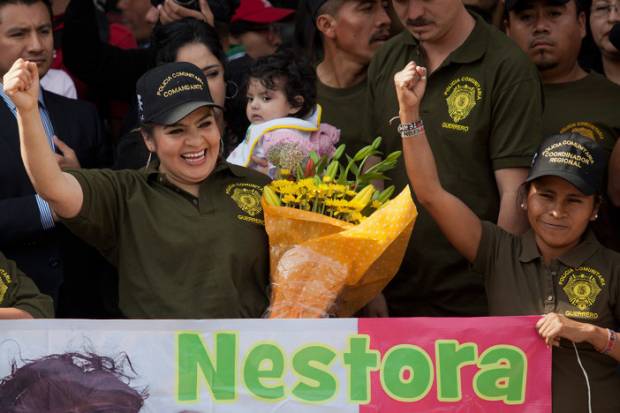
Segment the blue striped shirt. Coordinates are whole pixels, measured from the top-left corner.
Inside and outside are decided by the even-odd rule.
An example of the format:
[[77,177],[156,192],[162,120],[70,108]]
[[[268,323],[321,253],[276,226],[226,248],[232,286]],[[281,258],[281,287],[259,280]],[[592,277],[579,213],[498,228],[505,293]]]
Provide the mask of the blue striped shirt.
[[[42,122],[51,148],[55,152],[55,146],[53,141],[54,133],[53,126],[43,98],[43,94],[42,91],[39,95],[39,109]],[[36,203],[39,209],[41,223],[44,230],[46,230],[54,227],[54,222],[51,209],[48,203],[41,198],[38,194],[35,194]],[[12,101],[4,92],[2,84],[0,82],[0,96],[15,117],[16,115],[16,107]]]

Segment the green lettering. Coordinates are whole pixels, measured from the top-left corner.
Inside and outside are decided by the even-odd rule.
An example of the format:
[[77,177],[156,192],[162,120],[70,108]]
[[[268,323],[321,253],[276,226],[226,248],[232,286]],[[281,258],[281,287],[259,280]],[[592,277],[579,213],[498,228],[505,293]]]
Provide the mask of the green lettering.
[[[255,396],[261,399],[272,400],[276,400],[284,398],[285,393],[282,378],[284,371],[285,364],[282,350],[277,346],[273,344],[259,344],[250,350],[244,364],[244,378],[245,384],[249,391]],[[276,379],[278,384],[269,386],[263,383],[267,379]]]
[[[433,376],[432,361],[426,352],[418,346],[412,345],[398,345],[390,349],[384,356],[381,371],[381,381],[383,388],[388,395],[395,400],[406,402],[411,402],[419,400],[425,397],[430,390],[433,380]],[[407,373],[410,377],[405,377]]]
[[337,382],[332,373],[328,371],[329,365],[333,362],[336,357],[336,352],[330,349],[320,345],[311,345],[297,351],[293,357],[293,368],[296,374],[300,376],[300,380],[296,384],[292,391],[293,396],[300,400],[307,402],[316,403],[324,402],[334,397],[337,391]]
[[347,368],[347,372],[349,387],[349,397],[350,401],[365,404],[370,402],[370,393],[371,389],[370,382],[370,372],[378,369],[378,367],[380,353],[375,350],[369,350],[369,342],[370,340],[368,335],[352,336],[349,341],[349,350],[343,356],[344,363]]
[[435,344],[436,348],[436,368],[438,392],[438,400],[443,401],[458,401],[462,399],[461,380],[461,368],[466,365],[471,365],[476,363],[477,355],[477,345],[472,343],[468,343],[461,345],[455,340],[437,340]]
[[482,354],[478,362],[479,371],[475,375],[473,384],[474,390],[479,397],[486,400],[502,400],[506,404],[522,404],[525,399],[527,368],[527,360],[526,356],[522,350],[516,347],[508,345],[498,345],[489,348]]
[[212,398],[218,401],[231,401],[236,399],[236,383],[237,333],[216,333],[214,338],[215,344],[215,364],[201,334],[190,332],[178,333],[177,340],[177,397],[180,402],[197,401],[199,393],[199,375],[205,378]]

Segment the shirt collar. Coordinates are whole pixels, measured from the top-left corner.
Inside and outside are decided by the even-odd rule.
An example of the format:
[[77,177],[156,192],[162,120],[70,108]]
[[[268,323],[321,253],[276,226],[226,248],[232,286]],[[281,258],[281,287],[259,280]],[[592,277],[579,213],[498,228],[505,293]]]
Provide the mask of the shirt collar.
[[[232,165],[227,162],[219,160],[214,169],[209,176],[216,175],[214,174],[229,173],[238,177],[246,177],[245,168]],[[146,176],[148,181],[150,182],[157,179],[162,174],[158,169],[160,163],[159,160],[155,160],[149,164],[148,168],[144,168],[142,171]]]
[[587,229],[582,241],[568,253],[558,258],[558,260],[568,267],[577,268],[581,266],[601,248],[601,244],[599,243],[591,229]]
[[[558,260],[568,267],[574,268],[578,268],[601,248],[601,245],[596,238],[591,229],[587,229],[583,239],[579,244],[564,255],[560,256]],[[521,238],[521,242],[522,248],[519,256],[519,260],[524,263],[533,261],[534,259],[541,258],[536,242],[534,233],[530,228]]]
[[[450,62],[465,64],[474,62],[482,58],[486,52],[488,44],[489,31],[492,30],[489,26],[480,16],[475,13],[469,12],[475,20],[475,25],[473,30],[462,44],[447,57],[446,63]],[[412,45],[419,48],[419,41],[406,29],[401,33],[401,38],[405,44]]]
[[[15,105],[8,95],[6,95],[4,91],[3,85],[4,84],[0,83],[0,96],[4,101],[9,109],[14,113],[15,113],[16,109]],[[44,89],[40,88],[40,92],[38,98],[39,103],[44,109],[45,107],[45,103],[43,95],[43,90]]]
[[529,229],[521,238],[521,252],[519,256],[519,260],[524,263],[532,261],[537,258],[542,257],[539,251],[535,240],[535,236],[533,230]]

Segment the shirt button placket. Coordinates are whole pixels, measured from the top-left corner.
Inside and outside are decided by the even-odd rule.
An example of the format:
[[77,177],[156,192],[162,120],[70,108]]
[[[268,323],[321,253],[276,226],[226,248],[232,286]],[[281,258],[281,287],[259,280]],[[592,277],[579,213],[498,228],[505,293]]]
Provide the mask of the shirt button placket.
[[549,313],[550,312],[555,311],[555,304],[556,300],[555,299],[554,284],[557,273],[555,269],[551,269],[546,271],[545,301],[544,305],[545,313]]

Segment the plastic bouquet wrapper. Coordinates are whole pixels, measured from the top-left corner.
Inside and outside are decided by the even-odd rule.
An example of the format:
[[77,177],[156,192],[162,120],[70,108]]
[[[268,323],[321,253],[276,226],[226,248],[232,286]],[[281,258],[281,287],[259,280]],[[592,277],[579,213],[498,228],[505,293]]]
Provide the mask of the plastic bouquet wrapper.
[[395,190],[392,185],[379,193],[369,182],[375,179],[385,179],[383,172],[394,167],[401,152],[392,153],[382,162],[361,173],[368,158],[379,153],[376,148],[381,144],[379,138],[371,145],[362,149],[352,158],[347,156],[348,162],[345,168],[338,160],[344,150],[344,146],[339,147],[331,160],[314,154],[303,167],[299,167],[295,176],[276,180],[265,188],[262,201],[266,228],[269,237],[272,293],[269,318],[315,318],[331,316],[348,317],[353,315],[383,290],[399,269],[417,216],[408,186],[394,199],[389,199]]

